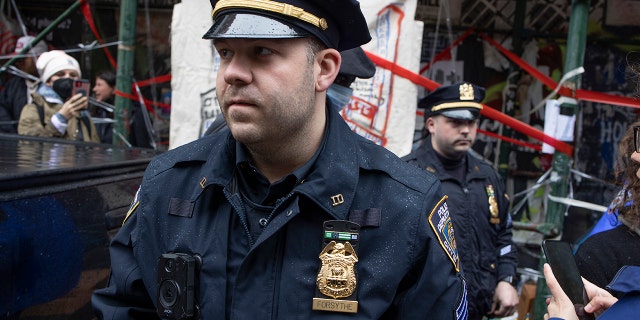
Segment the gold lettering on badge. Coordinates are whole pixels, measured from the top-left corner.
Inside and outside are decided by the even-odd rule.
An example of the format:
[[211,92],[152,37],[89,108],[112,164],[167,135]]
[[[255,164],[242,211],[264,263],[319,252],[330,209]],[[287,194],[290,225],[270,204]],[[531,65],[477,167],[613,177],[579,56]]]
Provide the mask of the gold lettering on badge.
[[343,203],[344,203],[344,198],[342,194],[337,194],[332,196],[331,195],[332,206],[334,206],[334,207]]
[[351,296],[356,288],[355,264],[358,260],[357,256],[354,249],[349,242],[339,243],[332,241],[323,249],[319,257],[322,262],[322,265],[317,277],[317,286],[320,293],[333,298],[343,298]]

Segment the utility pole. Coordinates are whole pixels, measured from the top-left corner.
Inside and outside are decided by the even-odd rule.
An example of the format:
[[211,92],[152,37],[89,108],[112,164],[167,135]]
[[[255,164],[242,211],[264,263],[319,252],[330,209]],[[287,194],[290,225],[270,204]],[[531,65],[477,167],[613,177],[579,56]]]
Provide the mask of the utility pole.
[[[564,70],[564,74],[583,66],[586,43],[586,36],[589,8],[589,0],[572,0],[571,15],[569,23]],[[570,179],[570,171],[572,164],[572,160],[569,155],[564,154],[556,150],[553,156],[551,178],[551,190],[550,194],[556,197],[564,197],[568,194]],[[545,260],[542,256],[539,265],[540,276],[537,282],[534,315],[533,320],[541,320],[546,310],[545,298],[549,295],[549,291],[542,273],[542,267]],[[553,201],[549,201],[547,207],[546,223],[553,225],[560,233],[563,228],[564,218],[567,206],[564,204]],[[560,113],[569,116],[576,115],[578,110],[577,100],[573,99],[569,99],[560,105]],[[578,90],[581,82],[581,76],[577,75],[565,82],[565,86],[573,90]],[[574,141],[564,141],[568,143],[574,143]]]
[[130,130],[129,123],[131,104],[130,99],[133,75],[133,65],[135,49],[136,16],[137,14],[137,0],[122,0],[120,6],[119,44],[118,49],[116,84],[116,90],[121,93],[115,96],[114,125],[115,134],[113,136],[113,143],[117,145],[123,145],[128,144],[129,134]]

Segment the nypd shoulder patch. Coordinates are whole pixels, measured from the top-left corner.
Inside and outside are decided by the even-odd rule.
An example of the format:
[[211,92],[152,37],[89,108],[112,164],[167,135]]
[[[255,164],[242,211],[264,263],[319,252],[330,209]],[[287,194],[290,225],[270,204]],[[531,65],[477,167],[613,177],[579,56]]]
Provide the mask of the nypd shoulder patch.
[[134,213],[137,208],[139,204],[139,199],[141,188],[142,187],[139,187],[132,201],[124,219],[122,225],[124,225],[130,216]]
[[437,204],[429,215],[428,220],[440,244],[452,262],[457,272],[460,272],[460,264],[459,257],[455,240],[453,225],[446,201],[447,197],[446,194]]

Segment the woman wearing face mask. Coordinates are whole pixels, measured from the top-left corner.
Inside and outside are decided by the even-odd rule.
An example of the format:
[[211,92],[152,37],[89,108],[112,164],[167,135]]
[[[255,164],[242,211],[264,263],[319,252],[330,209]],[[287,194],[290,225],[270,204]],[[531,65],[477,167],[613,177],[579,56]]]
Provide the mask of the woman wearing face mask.
[[33,102],[23,107],[18,126],[18,134],[34,136],[55,137],[81,141],[100,142],[95,126],[86,110],[88,106],[88,98],[79,93],[73,96],[71,94],[74,80],[80,79],[81,71],[78,62],[72,57],[62,51],[54,50],[42,54],[35,64],[42,81],[33,97]]

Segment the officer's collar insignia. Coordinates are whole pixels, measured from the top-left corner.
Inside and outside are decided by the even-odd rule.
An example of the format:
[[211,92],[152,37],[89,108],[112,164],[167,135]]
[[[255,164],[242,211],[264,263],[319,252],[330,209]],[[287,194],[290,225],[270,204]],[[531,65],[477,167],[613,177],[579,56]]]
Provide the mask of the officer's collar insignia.
[[498,207],[498,204],[496,199],[495,192],[493,186],[490,184],[486,186],[486,191],[488,198],[489,209],[490,215],[490,223],[495,224],[499,224],[500,222]]
[[205,188],[207,179],[205,178],[207,177],[203,177],[199,183],[199,184],[203,190]]
[[343,203],[344,203],[344,196],[341,194],[337,194],[332,196],[331,197],[331,203],[333,207],[337,206]]
[[429,223],[438,239],[439,243],[449,257],[458,273],[460,270],[460,262],[455,239],[453,225],[446,201],[447,197],[446,194],[438,203],[429,215],[428,218]]
[[431,173],[436,173],[436,169],[430,166],[428,166],[425,170]]
[[467,100],[474,100],[474,90],[473,86],[467,83],[466,83],[459,85],[460,100],[464,101]]
[[139,204],[139,199],[140,189],[139,187],[132,201],[124,219],[122,224],[124,225],[130,216],[134,213],[137,208]]
[[324,222],[324,241],[326,245],[319,256],[321,263],[321,267],[318,273],[316,283],[317,288],[316,295],[313,299],[312,310],[319,310],[336,312],[357,313],[358,305],[358,301],[350,299],[356,297],[357,281],[355,270],[355,265],[358,260],[356,252],[359,239],[359,225],[350,221],[342,220],[333,220]]

